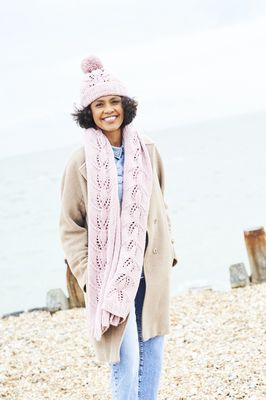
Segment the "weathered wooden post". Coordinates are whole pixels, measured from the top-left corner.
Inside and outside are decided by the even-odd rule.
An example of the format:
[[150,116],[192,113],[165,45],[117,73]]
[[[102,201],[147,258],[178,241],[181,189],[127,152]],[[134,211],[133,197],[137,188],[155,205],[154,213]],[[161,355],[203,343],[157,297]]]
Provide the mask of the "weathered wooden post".
[[266,281],[266,235],[263,227],[258,227],[250,230],[244,230],[244,236],[248,255],[251,271],[251,283],[260,283]]
[[69,300],[65,295],[61,288],[56,288],[58,289],[52,289],[47,292],[46,301],[46,305],[47,310],[51,313],[53,313],[60,310],[65,310],[69,308]]
[[85,307],[85,301],[83,292],[79,286],[78,283],[71,270],[66,259],[65,258],[65,262],[67,266],[66,276],[67,284],[67,288],[69,296],[69,303],[71,308],[76,307]]
[[230,274],[230,278],[231,288],[237,288],[246,286],[250,284],[249,277],[245,268],[245,267],[244,263],[235,263],[237,264],[232,264],[229,268]]

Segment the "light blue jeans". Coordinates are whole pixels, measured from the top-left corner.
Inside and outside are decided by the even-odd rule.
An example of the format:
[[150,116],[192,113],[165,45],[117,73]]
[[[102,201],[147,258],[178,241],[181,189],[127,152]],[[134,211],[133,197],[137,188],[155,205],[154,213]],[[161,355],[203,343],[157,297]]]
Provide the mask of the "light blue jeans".
[[146,286],[144,276],[142,276],[136,296],[130,313],[120,350],[120,361],[116,363],[109,363],[111,370],[111,376],[112,396],[113,400],[156,400],[158,391],[162,365],[164,341],[164,336],[156,336],[146,341],[142,340],[142,325],[141,321],[142,313],[142,309]]

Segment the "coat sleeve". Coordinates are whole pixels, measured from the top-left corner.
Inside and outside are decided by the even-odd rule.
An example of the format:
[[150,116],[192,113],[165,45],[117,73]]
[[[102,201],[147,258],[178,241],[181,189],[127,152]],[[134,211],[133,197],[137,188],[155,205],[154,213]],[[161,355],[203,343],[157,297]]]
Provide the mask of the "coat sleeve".
[[87,275],[88,245],[88,232],[86,220],[86,212],[81,187],[81,180],[84,179],[80,174],[77,163],[72,158],[68,162],[63,175],[61,183],[61,205],[59,227],[60,237],[66,260],[81,289],[86,292],[85,286]]
[[[155,147],[156,165],[158,178],[159,180],[163,196],[164,198],[165,182],[165,175],[163,163],[162,159],[156,146]],[[175,242],[172,236],[171,222],[169,210],[167,205],[164,200],[167,219],[168,221],[169,231],[171,236],[171,240],[173,253],[173,262],[172,266],[176,265],[178,261],[174,244]]]

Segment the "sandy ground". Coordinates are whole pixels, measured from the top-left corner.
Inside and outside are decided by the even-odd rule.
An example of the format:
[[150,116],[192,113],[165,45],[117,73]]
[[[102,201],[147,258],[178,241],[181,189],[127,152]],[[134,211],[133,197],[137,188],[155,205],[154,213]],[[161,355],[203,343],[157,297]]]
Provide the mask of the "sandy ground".
[[[171,313],[171,334],[166,336],[164,364],[158,400],[191,400],[240,399],[259,400],[266,399],[266,283],[226,292],[221,292],[210,290],[192,290],[172,298]],[[108,365],[95,363],[93,352],[87,340],[85,321],[85,309],[76,309],[57,312],[52,315],[44,310],[22,314],[18,317],[9,317],[1,320],[0,351],[0,397],[7,400],[30,400],[55,399],[66,400],[110,399],[110,378]]]

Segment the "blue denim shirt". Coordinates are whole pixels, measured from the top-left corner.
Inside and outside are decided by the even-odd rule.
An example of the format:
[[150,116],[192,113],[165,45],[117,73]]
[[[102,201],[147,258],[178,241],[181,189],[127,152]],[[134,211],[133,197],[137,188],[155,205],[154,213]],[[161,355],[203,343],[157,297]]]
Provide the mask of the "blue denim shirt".
[[112,147],[114,153],[115,161],[117,169],[118,185],[118,192],[120,203],[121,205],[123,193],[123,180],[124,160],[124,146],[122,142],[122,146],[119,147],[113,146]]
[[[122,146],[119,147],[113,146],[112,147],[114,154],[115,161],[117,169],[118,185],[118,194],[120,202],[120,206],[122,202],[123,190],[123,182],[124,162],[124,145],[122,142]],[[142,267],[142,271],[141,278],[144,278],[144,270]]]

